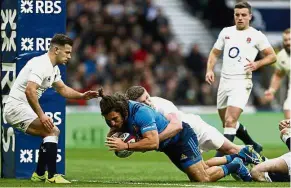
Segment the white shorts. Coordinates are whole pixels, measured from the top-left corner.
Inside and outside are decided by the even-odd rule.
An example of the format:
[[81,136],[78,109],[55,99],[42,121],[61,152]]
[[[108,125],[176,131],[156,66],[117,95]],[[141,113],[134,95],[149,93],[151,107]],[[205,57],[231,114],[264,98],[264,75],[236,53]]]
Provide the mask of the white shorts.
[[33,111],[29,104],[14,100],[15,101],[11,101],[5,104],[3,112],[4,118],[7,122],[15,128],[19,129],[21,131],[26,132],[26,131],[28,127],[37,117],[36,113]]
[[220,148],[223,145],[225,138],[217,129],[208,124],[204,121],[202,120],[200,116],[192,114],[185,114],[182,116],[182,120],[190,125],[194,131],[196,133],[201,153],[206,152],[210,150],[216,150]]
[[286,163],[288,167],[289,175],[291,175],[291,152],[289,152],[285,154],[279,157],[279,158],[283,159]]
[[252,88],[253,84],[251,79],[226,79],[222,77],[221,77],[217,94],[217,108],[219,109],[223,109],[229,106],[234,106],[239,108],[243,110],[248,101]]
[[289,89],[288,91],[287,98],[286,99],[283,106],[283,110],[290,110],[291,108],[291,103],[290,105],[291,99],[291,92]]

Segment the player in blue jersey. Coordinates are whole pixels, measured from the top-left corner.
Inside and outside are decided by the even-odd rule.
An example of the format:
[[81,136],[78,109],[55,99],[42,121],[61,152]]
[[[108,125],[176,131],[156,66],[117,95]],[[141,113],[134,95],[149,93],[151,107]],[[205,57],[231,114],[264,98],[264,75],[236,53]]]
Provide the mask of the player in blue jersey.
[[[251,177],[249,171],[244,165],[242,160],[236,155],[232,155],[228,156],[228,160],[225,161],[222,166],[214,166],[210,167],[206,166],[201,156],[196,135],[191,127],[186,123],[182,121],[182,130],[171,137],[165,137],[165,140],[159,138],[159,135],[170,126],[169,122],[162,114],[143,104],[128,100],[123,95],[103,96],[103,89],[99,89],[99,95],[102,99],[100,103],[101,112],[105,119],[107,124],[116,131],[128,132],[136,136],[138,141],[134,143],[125,143],[119,138],[108,137],[106,143],[110,150],[115,151],[127,150],[134,151],[145,151],[156,150],[165,153],[176,166],[181,170],[186,173],[191,181],[206,182],[211,182],[216,181],[231,173],[236,173],[239,177],[245,181],[251,181]],[[172,120],[176,118],[174,115]],[[177,117],[175,121],[179,121]]]

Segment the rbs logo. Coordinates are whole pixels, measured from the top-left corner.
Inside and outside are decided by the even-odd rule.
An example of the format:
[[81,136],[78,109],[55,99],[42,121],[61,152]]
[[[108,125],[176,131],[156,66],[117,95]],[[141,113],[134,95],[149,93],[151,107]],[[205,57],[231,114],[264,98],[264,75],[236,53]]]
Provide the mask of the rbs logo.
[[48,51],[49,49],[51,38],[21,38],[21,51]]
[[25,13],[26,14],[30,13],[45,14],[57,14],[61,13],[62,10],[61,5],[61,1],[59,0],[35,0],[37,1],[31,0],[21,0],[21,13]]

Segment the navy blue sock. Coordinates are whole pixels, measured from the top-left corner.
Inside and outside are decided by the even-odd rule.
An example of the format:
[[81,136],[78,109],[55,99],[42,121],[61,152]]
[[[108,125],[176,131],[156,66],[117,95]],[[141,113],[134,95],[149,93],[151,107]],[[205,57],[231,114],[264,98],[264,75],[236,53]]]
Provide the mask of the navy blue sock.
[[225,137],[232,142],[233,142],[236,135],[228,134],[224,134]]
[[57,143],[47,142],[48,143],[44,143],[44,147],[46,151],[45,156],[46,154],[46,159],[48,171],[48,178],[52,178],[56,173],[57,172],[56,167],[57,151]]
[[40,146],[38,156],[38,161],[36,171],[36,173],[40,176],[44,175],[46,168],[45,156],[43,151],[44,147],[44,146],[43,142]]
[[240,124],[238,129],[236,133],[236,136],[241,140],[245,143],[243,144],[249,145],[253,145],[257,144],[256,142],[252,140],[252,139],[248,133],[245,127],[241,124]]
[[269,177],[271,178],[272,182],[290,182],[290,176],[288,174],[278,173],[274,173],[268,172]]
[[289,137],[286,141],[286,144],[290,152],[290,139]]
[[239,155],[237,154],[230,154],[232,155],[227,155],[225,156],[227,160],[227,164],[228,163],[232,162],[233,159],[237,157],[239,157]]
[[240,168],[240,164],[236,163],[228,163],[230,164],[223,165],[221,166],[224,172],[224,176],[226,176],[230,174],[231,173],[236,173],[236,171]]

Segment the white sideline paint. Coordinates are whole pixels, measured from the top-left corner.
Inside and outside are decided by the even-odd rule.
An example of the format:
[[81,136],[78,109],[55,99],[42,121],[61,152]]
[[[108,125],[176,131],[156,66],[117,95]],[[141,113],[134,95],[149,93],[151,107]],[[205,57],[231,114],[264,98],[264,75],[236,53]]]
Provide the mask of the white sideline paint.
[[[111,181],[93,180],[86,180],[82,181],[78,180],[71,180],[71,182],[76,182],[93,183],[110,184],[122,184],[137,185],[141,185],[158,186],[166,186],[171,187],[169,186],[186,187],[194,187],[211,188],[224,188],[224,186],[220,186],[202,185],[194,184],[190,183],[186,184],[172,183],[155,183],[137,182],[125,182]],[[234,188],[245,188],[243,187],[231,187]]]

